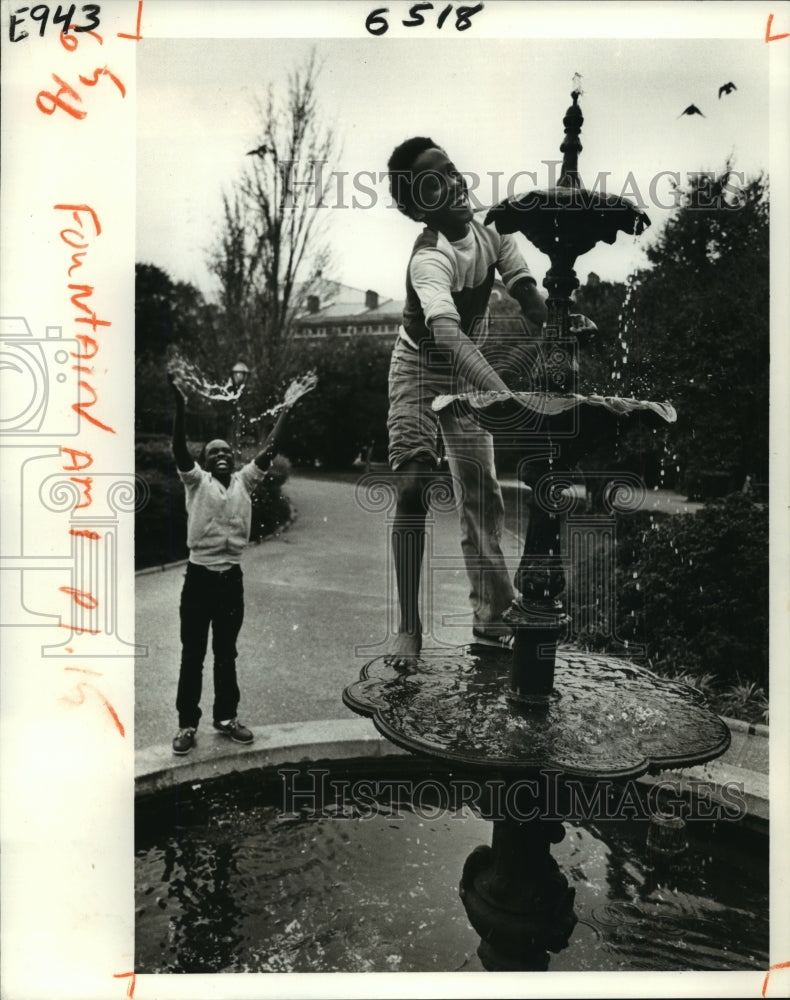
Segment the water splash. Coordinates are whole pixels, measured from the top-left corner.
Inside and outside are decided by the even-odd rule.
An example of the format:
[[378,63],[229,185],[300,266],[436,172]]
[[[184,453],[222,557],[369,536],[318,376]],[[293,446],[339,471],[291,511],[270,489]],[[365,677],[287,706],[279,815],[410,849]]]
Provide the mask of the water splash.
[[243,390],[243,386],[234,386],[230,379],[224,385],[212,381],[201,372],[199,368],[178,352],[174,351],[168,363],[167,372],[172,375],[179,387],[190,393],[198,395],[209,401],[236,403],[239,399]]
[[318,384],[318,378],[314,369],[293,379],[286,390],[283,400],[263,412],[256,417],[250,418],[250,423],[256,423],[268,417],[277,416],[281,411],[291,408],[301,397],[314,390]]

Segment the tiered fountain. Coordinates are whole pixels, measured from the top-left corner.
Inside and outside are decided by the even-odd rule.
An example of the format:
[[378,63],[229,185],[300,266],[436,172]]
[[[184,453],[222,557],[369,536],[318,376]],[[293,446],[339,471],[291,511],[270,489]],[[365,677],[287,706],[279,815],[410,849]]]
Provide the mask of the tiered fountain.
[[[364,666],[360,680],[343,691],[346,706],[372,719],[378,730],[398,747],[473,771],[480,780],[505,779],[504,802],[519,802],[519,809],[492,810],[493,844],[473,850],[463,869],[459,890],[470,921],[482,940],[478,952],[486,969],[546,969],[550,952],[566,947],[575,923],[573,891],[551,855],[550,844],[560,842],[565,832],[546,796],[569,778],[609,783],[668,768],[705,762],[727,751],[730,731],[691,687],[659,678],[623,659],[557,649],[558,638],[567,631],[561,539],[561,514],[568,504],[566,467],[625,419],[671,424],[677,416],[669,403],[578,394],[575,390],[576,350],[570,327],[570,296],[579,283],[573,269],[576,259],[601,241],[613,243],[619,231],[639,235],[650,220],[626,199],[581,189],[577,167],[583,117],[577,101],[581,92],[576,81],[564,122],[563,170],[558,186],[501,202],[486,217],[502,233],[520,231],[552,260],[544,284],[548,291],[548,322],[538,348],[543,361],[543,384],[511,394],[481,393],[440,397],[433,406],[463,408],[492,430],[519,425],[524,443],[523,471],[531,508],[524,552],[514,580],[519,595],[506,614],[515,631],[513,655],[478,645],[448,650],[425,650],[413,668],[391,667],[382,656]],[[616,486],[608,501],[616,505]]]

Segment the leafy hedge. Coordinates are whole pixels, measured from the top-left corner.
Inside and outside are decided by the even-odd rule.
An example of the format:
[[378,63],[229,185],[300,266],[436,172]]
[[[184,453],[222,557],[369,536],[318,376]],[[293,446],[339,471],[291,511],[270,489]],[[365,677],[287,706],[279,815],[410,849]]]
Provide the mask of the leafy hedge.
[[[751,685],[767,695],[769,678],[768,563],[768,508],[737,492],[709,503],[695,514],[673,515],[642,512],[617,517],[615,584],[618,638],[647,647],[648,666],[663,675],[689,675],[720,691]],[[611,638],[600,628],[576,637],[580,643],[600,649],[612,648]]]

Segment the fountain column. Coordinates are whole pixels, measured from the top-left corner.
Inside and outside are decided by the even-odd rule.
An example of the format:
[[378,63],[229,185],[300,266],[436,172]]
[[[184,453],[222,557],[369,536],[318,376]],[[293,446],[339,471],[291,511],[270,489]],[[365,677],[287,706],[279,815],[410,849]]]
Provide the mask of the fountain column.
[[[513,582],[519,594],[504,616],[515,631],[509,698],[516,703],[531,705],[546,704],[553,690],[557,641],[570,623],[564,607],[565,580],[560,541],[561,521],[558,506],[543,504],[534,487],[536,481],[560,471],[555,455],[557,449],[548,438],[550,458],[526,464],[523,480],[527,488],[526,502],[529,509],[527,533],[522,557]],[[573,393],[577,391],[577,363],[575,338],[570,327],[571,296],[580,283],[573,268],[578,252],[572,241],[564,241],[560,235],[550,250],[551,267],[542,282],[548,293],[547,303],[548,317],[539,353],[542,359],[543,388],[548,399],[552,393]],[[560,149],[564,157],[559,187],[579,193],[578,156],[582,149],[580,134],[584,118],[577,101],[582,91],[575,76],[572,102],[563,119],[565,134]],[[575,413],[569,419],[567,434],[572,432]]]

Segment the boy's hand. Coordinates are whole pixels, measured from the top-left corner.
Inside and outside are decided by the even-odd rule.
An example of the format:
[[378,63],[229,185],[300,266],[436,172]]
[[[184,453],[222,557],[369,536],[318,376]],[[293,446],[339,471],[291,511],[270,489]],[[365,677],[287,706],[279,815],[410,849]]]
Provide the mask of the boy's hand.
[[185,407],[186,403],[186,398],[183,391],[176,381],[172,372],[168,372],[167,375],[168,383],[174,396],[177,406]]
[[287,389],[281,407],[284,411],[289,411],[302,396],[314,390],[318,383],[317,375],[313,370],[305,375],[292,380]]

